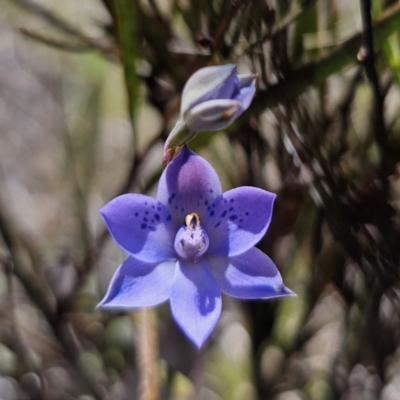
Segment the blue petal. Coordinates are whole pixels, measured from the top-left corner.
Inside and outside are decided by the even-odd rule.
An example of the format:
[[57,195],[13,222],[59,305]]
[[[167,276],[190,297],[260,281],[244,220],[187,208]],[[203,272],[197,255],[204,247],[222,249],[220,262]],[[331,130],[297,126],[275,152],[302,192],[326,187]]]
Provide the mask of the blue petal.
[[136,258],[146,262],[159,262],[173,259],[175,258],[173,245],[176,233],[176,229],[171,219],[170,214],[165,206],[157,200],[147,196],[136,194],[125,194],[114,199],[102,208],[100,212],[104,219],[111,234],[117,243],[126,251]]
[[180,260],[176,273],[175,279],[172,287],[170,300],[172,313],[176,322],[191,341],[199,348],[200,348],[213,330],[219,318],[221,311],[221,297],[218,285],[210,271],[209,266],[205,260],[200,258],[194,261],[184,260]]
[[187,214],[194,212],[198,213],[201,219],[205,214],[207,209],[215,199],[218,196],[222,193],[220,182],[218,177],[212,166],[201,157],[193,153],[185,146],[179,155],[170,162],[160,178],[157,195],[157,199],[167,206],[177,227],[181,227]]
[[252,73],[250,74],[238,74],[238,85],[239,89],[241,89],[245,87],[249,87],[253,86],[254,88],[255,84],[257,75]]
[[229,99],[238,91],[238,79],[235,65],[223,65],[221,66],[211,66],[200,69],[191,76],[184,87],[182,95],[181,108],[181,117],[190,109],[202,102],[214,99]]
[[240,106],[235,115],[235,118],[238,118],[250,105],[254,97],[256,91],[254,86],[251,86],[240,89],[239,95],[238,93],[234,98],[234,100],[240,101]]
[[276,196],[272,193],[253,187],[240,187],[229,191],[218,197],[212,205],[203,219],[203,227],[208,234],[210,242],[206,256],[228,255],[233,256],[243,253],[253,247],[263,237],[267,230],[272,216],[273,203]]
[[253,299],[260,298],[264,299],[294,295],[294,293],[284,286],[279,272],[271,259],[257,248],[252,248],[245,253],[232,257],[217,257],[208,259],[212,272],[218,283],[222,292],[234,297],[246,299]]
[[139,307],[155,306],[165,301],[169,298],[177,262],[175,261],[169,261],[161,263],[148,263],[134,259],[133,257],[129,257],[123,262],[114,275],[104,299],[99,303],[98,307],[110,309],[129,309]]
[[202,103],[194,107],[188,111],[184,119],[186,124],[192,131],[197,132],[223,129],[229,126],[237,117],[241,112],[241,102],[234,99],[218,99],[216,100],[210,100]]

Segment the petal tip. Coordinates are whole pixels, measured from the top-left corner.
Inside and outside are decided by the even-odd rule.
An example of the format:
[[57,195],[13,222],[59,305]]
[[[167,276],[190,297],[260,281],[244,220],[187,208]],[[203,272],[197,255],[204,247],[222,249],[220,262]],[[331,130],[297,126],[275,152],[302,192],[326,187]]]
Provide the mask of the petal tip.
[[297,294],[287,287],[285,286],[281,286],[283,287],[277,288],[277,292],[279,293],[279,296],[292,297],[297,297]]
[[201,348],[211,335],[216,325],[217,321],[205,332],[200,329],[193,329],[191,325],[189,324],[184,325],[175,315],[172,309],[172,314],[175,321],[180,329],[189,341],[191,343],[200,351]]
[[124,200],[128,198],[129,194],[125,194],[116,197],[111,200],[102,206],[98,211],[104,220],[106,221],[109,215],[113,213],[116,209],[115,205],[116,205],[120,206],[117,208],[121,208],[121,200]]
[[104,220],[106,219],[106,212],[107,204],[105,205],[98,210],[99,213]]
[[202,347],[207,340],[211,334],[211,332],[207,333],[207,334],[200,338],[192,335],[187,331],[182,329],[183,332],[190,342],[191,343],[195,346],[198,351],[200,351]]
[[106,297],[105,297],[95,306],[95,310],[98,311],[105,311],[103,310],[108,309],[111,308],[107,306]]
[[111,304],[113,299],[109,299],[109,291],[108,291],[101,301],[95,306],[95,310],[102,311],[108,310],[108,311],[112,310],[116,310],[118,309],[118,305],[117,308],[115,305]]

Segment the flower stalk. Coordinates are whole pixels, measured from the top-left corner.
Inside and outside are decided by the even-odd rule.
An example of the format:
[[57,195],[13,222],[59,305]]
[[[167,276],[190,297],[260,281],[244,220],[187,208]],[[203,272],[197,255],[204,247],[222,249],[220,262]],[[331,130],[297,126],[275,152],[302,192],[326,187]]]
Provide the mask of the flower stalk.
[[159,396],[159,368],[158,364],[159,354],[158,325],[157,316],[155,310],[152,308],[142,308],[131,314],[136,328],[137,333],[136,340],[137,362],[139,374],[138,393],[138,400],[158,400]]

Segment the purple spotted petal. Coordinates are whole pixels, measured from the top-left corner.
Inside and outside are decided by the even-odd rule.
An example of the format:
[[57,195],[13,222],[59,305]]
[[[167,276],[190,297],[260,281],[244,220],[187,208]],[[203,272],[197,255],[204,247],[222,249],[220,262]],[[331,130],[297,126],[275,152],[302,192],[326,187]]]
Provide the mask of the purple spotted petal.
[[209,237],[210,243],[207,256],[227,255],[232,256],[243,253],[253,247],[263,237],[267,230],[271,219],[273,204],[275,198],[275,194],[253,187],[240,187],[229,191],[218,197],[207,212],[206,216],[202,219],[202,224]]
[[279,272],[270,258],[255,247],[242,254],[231,257],[217,257],[208,259],[212,272],[217,281],[222,292],[234,297],[246,299],[251,299],[262,298],[264,299],[294,295],[295,294],[284,286]]
[[176,226],[180,227],[184,222],[185,215],[194,212],[198,213],[201,219],[205,214],[207,208],[222,191],[219,179],[215,171],[210,164],[201,157],[193,153],[185,146],[177,157],[170,162],[160,178],[157,195],[157,199],[168,207]]
[[185,122],[191,131],[197,132],[213,130],[220,130],[229,126],[237,117],[241,106],[241,102],[235,99],[219,99],[215,100],[210,100],[202,103],[188,110],[188,111],[185,117]]
[[111,234],[117,243],[126,251],[136,258],[146,262],[159,262],[174,259],[175,255],[173,246],[176,229],[173,223],[169,212],[165,206],[157,200],[150,197],[138,194],[125,194],[114,199],[102,208],[100,212],[104,219]]
[[192,341],[199,349],[211,333],[215,326],[219,318],[221,311],[221,301],[220,290],[217,283],[210,271],[208,264],[204,259],[200,258],[195,261],[180,260],[172,287],[170,300],[172,313],[175,320],[191,341]]
[[220,66],[212,66],[203,68],[198,70],[190,77],[185,86],[182,95],[181,108],[180,112],[182,116],[190,109],[202,102],[214,99],[229,99],[235,94],[238,89],[238,79],[235,65],[224,65]]
[[99,308],[120,309],[129,309],[137,307],[141,307],[154,306],[168,300],[170,294],[175,272],[177,261],[169,261],[161,263],[148,263],[134,259],[133,257],[128,257],[121,265],[116,272],[109,286],[108,292],[98,306]]

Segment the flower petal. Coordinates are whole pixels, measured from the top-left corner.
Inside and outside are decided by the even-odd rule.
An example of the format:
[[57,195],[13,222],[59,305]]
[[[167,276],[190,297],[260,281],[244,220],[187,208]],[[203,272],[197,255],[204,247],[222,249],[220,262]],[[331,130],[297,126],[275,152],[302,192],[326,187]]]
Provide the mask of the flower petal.
[[229,126],[237,117],[237,113],[240,109],[241,105],[240,101],[233,99],[219,99],[215,100],[208,100],[188,110],[188,111],[184,119],[188,127],[193,131],[197,132],[223,129]]
[[213,66],[202,68],[197,71],[190,77],[185,86],[182,94],[181,109],[180,111],[182,116],[190,109],[204,101],[215,99],[230,99],[238,89],[238,80],[235,65],[223,65],[221,66]]
[[205,254],[209,256],[226,255],[233,256],[243,253],[248,250],[261,240],[268,228],[272,215],[272,211],[275,194],[253,187],[240,187],[229,191],[218,197],[211,206],[203,219],[202,224],[208,235],[210,242],[208,252]]
[[175,320],[192,342],[199,348],[200,348],[213,330],[219,318],[221,311],[221,297],[218,285],[210,271],[208,263],[204,259],[200,258],[195,261],[183,260],[179,260],[174,282],[172,286],[170,300],[172,313]]
[[154,306],[163,302],[169,298],[174,277],[177,261],[168,261],[161,263],[148,263],[129,257],[120,266],[114,275],[104,299],[99,303],[98,307],[102,308],[119,309],[128,309],[136,307],[143,307]]
[[256,81],[257,74],[252,73],[250,74],[238,74],[238,85],[239,89],[246,87],[254,86]]
[[245,87],[241,89],[240,90],[239,94],[237,94],[234,98],[234,100],[240,101],[240,106],[238,110],[236,111],[235,118],[238,118],[250,105],[254,97],[256,91],[254,86],[249,86],[251,87]]
[[284,286],[280,273],[270,258],[257,248],[252,248],[245,253],[232,257],[217,257],[208,259],[212,272],[218,283],[222,292],[234,297],[246,299],[251,299],[262,298],[264,299],[294,295],[295,294]]
[[190,213],[194,212],[198,213],[201,219],[206,212],[207,208],[222,191],[219,179],[215,171],[210,164],[201,157],[193,153],[185,146],[175,159],[172,160],[164,171],[160,179],[157,195],[157,199],[167,206],[177,227],[183,226],[185,216]]
[[173,245],[176,232],[176,229],[171,219],[170,214],[164,204],[150,197],[138,194],[125,194],[114,199],[102,208],[100,212],[104,219],[111,234],[117,243],[126,251],[136,258],[146,262],[159,262],[173,259],[175,258]]

